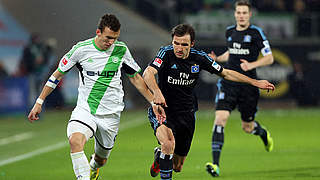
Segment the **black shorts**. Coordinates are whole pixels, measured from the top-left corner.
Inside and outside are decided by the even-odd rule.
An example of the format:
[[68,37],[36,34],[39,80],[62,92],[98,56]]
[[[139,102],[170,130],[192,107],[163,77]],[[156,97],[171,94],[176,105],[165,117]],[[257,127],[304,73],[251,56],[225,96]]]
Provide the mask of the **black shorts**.
[[[172,130],[175,140],[175,148],[174,153],[181,156],[187,156],[188,152],[189,152],[194,132],[195,126],[195,112],[191,111],[193,112],[182,112],[170,113],[166,112],[166,120],[164,123],[166,126]],[[153,112],[152,108],[148,108],[148,116],[151,126],[154,131],[154,135],[156,132],[156,130],[159,126],[160,125],[157,120]]]
[[257,112],[257,107],[259,96],[259,89],[256,87],[249,85],[241,84],[241,85],[229,83],[224,81],[219,80],[217,84],[218,89],[217,92],[215,101],[216,105],[216,110],[227,110],[231,112],[233,110],[238,106],[238,109],[241,114],[241,117],[243,121],[250,122],[254,120],[256,112]]

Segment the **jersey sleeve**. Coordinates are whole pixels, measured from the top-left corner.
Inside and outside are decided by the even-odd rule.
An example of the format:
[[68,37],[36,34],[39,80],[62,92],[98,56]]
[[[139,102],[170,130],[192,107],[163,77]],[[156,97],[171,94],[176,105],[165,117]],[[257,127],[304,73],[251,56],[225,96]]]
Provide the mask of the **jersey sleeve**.
[[228,44],[228,41],[231,41],[231,36],[232,32],[235,27],[235,25],[230,25],[232,26],[229,26],[226,28],[225,35],[226,44]]
[[264,32],[260,29],[259,30],[257,34],[257,46],[260,50],[263,56],[265,56],[269,54],[272,54],[271,48],[269,42],[266,37]]
[[164,60],[167,56],[167,54],[165,48],[166,47],[161,47],[156,56],[149,64],[149,66],[153,67],[158,70],[158,71],[164,67]]
[[134,77],[137,73],[141,71],[141,69],[137,63],[133,58],[128,48],[127,48],[126,52],[123,58],[124,58],[124,62],[122,66],[122,70],[130,77]]
[[58,71],[64,74],[70,70],[71,70],[74,65],[80,60],[82,56],[81,52],[78,47],[77,45],[74,45],[72,49],[66,54],[62,57],[58,66]]
[[223,67],[218,63],[214,61],[211,57],[206,54],[205,55],[200,57],[202,57],[202,62],[203,62],[202,66],[203,66],[202,68],[207,71],[211,73],[212,74],[218,74],[222,72],[223,71]]

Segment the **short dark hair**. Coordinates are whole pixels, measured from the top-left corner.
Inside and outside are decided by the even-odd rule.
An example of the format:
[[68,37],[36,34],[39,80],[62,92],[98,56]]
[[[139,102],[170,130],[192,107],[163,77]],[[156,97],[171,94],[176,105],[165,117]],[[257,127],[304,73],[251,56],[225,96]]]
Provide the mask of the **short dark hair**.
[[115,15],[111,14],[106,14],[102,16],[99,21],[98,25],[98,29],[100,29],[102,33],[103,32],[105,28],[106,27],[110,28],[112,31],[116,32],[120,29],[121,25],[119,21]]
[[248,10],[251,11],[251,7],[252,7],[250,2],[248,1],[250,0],[240,0],[236,1],[235,5],[235,9],[237,6],[246,6],[250,9]]
[[192,43],[195,39],[195,31],[193,27],[191,25],[187,24],[180,24],[176,26],[172,29],[171,34],[173,39],[174,36],[182,37],[181,36],[187,35],[185,34],[190,34],[191,40]]

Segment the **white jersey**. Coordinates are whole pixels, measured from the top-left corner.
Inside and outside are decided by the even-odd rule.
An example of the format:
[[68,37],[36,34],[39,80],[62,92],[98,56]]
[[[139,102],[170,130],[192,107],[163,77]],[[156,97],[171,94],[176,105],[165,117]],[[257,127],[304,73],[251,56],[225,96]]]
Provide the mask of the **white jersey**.
[[121,68],[123,68],[128,75],[133,76],[137,74],[141,69],[133,58],[127,46],[123,42],[117,41],[105,51],[99,49],[95,43],[94,38],[93,38],[79,42],[66,54],[62,58],[59,64],[58,71],[62,73],[68,72],[72,67],[76,66],[79,70],[79,82],[77,106],[82,108],[96,115],[103,115],[115,113],[123,111],[124,107],[123,98],[124,95],[121,78]]

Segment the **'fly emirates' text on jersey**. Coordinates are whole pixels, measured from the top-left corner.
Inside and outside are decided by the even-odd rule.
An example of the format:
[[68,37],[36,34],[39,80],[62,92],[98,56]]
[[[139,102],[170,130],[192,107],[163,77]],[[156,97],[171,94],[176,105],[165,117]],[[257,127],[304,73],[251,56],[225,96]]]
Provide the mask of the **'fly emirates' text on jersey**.
[[176,112],[180,112],[194,110],[194,101],[193,90],[197,82],[201,70],[205,70],[211,73],[219,74],[224,69],[204,52],[191,48],[190,52],[189,57],[185,59],[181,59],[176,57],[173,51],[173,46],[171,45],[165,47],[161,47],[157,55],[154,59],[149,65],[157,69],[158,71],[158,81],[159,87],[163,94],[165,98],[166,102],[168,106],[168,110]]
[[123,98],[124,95],[121,78],[121,68],[130,76],[133,76],[141,70],[137,63],[133,59],[128,48],[123,42],[117,41],[105,51],[98,48],[93,38],[79,42],[66,54],[62,58],[59,64],[58,70],[62,73],[68,72],[72,67],[76,66],[79,71],[79,82],[77,106],[78,106],[96,115],[103,115],[110,114],[122,111],[124,107]]

